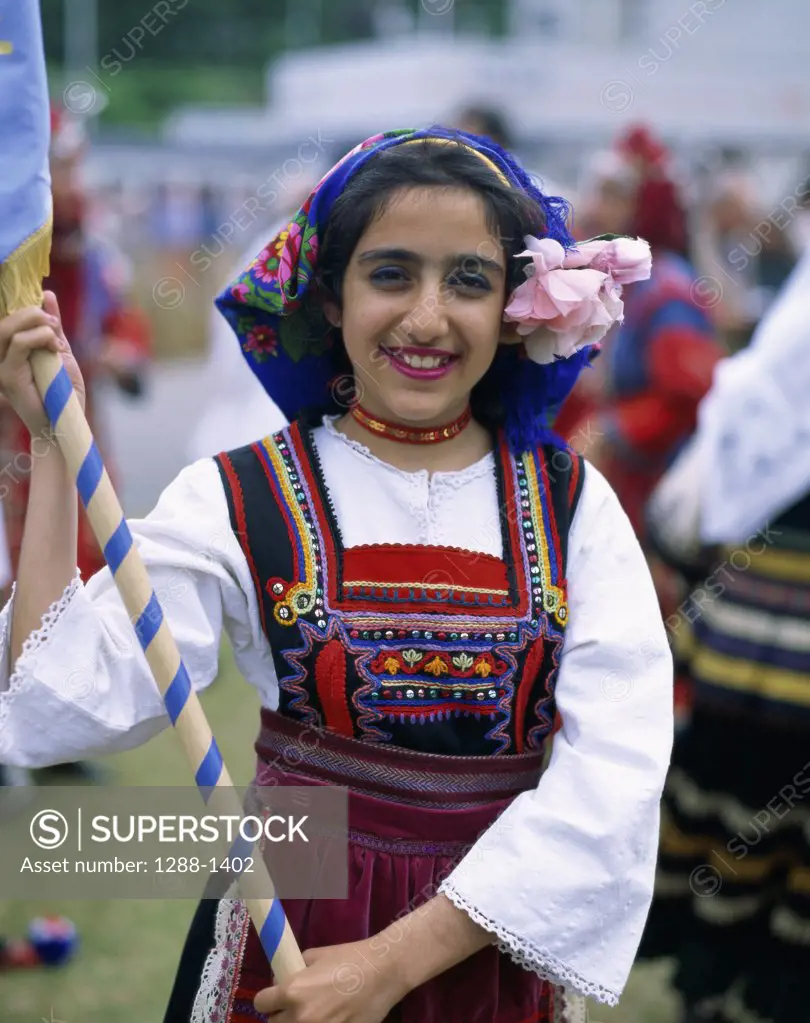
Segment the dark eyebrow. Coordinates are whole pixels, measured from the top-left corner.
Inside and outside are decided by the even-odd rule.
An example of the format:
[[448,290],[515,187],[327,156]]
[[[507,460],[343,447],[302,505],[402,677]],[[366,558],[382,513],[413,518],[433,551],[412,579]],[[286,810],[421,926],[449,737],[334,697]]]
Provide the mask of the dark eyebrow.
[[453,266],[463,270],[468,270],[472,267],[477,267],[503,275],[505,270],[502,265],[496,261],[476,254],[457,254],[452,261]]
[[364,251],[358,258],[358,262],[366,262],[387,259],[403,262],[418,263],[422,262],[421,258],[415,253],[409,250],[394,248],[381,248]]
[[[414,264],[419,264],[423,262],[422,258],[416,253],[409,250],[394,248],[379,248],[365,251],[358,256],[358,262],[362,263],[387,259]],[[448,261],[450,266],[459,269],[467,269],[473,266],[503,275],[505,270],[502,265],[496,261],[476,254],[456,254]]]

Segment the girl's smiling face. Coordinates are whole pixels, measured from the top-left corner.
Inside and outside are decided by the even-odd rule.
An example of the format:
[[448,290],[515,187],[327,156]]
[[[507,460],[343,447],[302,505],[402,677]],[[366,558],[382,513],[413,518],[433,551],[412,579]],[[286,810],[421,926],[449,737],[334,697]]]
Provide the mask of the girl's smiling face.
[[503,247],[488,225],[484,202],[472,190],[461,188],[406,188],[393,195],[381,215],[372,221],[357,243],[342,280],[342,305],[327,304],[328,319],[340,325],[362,404],[371,414],[398,422],[437,426],[461,414],[469,402],[471,390],[491,366],[500,339],[506,288],[507,262]]

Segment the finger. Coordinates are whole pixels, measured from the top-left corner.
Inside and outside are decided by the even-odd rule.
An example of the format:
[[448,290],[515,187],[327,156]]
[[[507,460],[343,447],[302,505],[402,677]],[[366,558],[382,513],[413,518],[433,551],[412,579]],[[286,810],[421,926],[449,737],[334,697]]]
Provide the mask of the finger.
[[57,331],[61,338],[66,341],[57,297],[55,293],[51,291],[45,291],[43,294],[43,309],[50,315],[55,318],[58,324]]
[[15,334],[40,326],[47,325],[54,326],[58,325],[58,320],[46,311],[36,307],[28,307],[10,314],[0,321],[0,359]]
[[314,965],[327,951],[327,949],[321,948],[313,948],[304,951],[302,955],[306,966]]
[[276,1013],[280,1012],[289,1004],[283,987],[274,986],[269,988],[264,989],[257,994],[254,1000],[254,1007],[258,1012],[271,1013]]
[[53,328],[49,326],[40,326],[32,329],[16,333],[7,349],[6,355],[3,361],[4,367],[9,370],[19,369],[30,357],[31,353],[36,350],[48,349],[59,353],[61,343]]

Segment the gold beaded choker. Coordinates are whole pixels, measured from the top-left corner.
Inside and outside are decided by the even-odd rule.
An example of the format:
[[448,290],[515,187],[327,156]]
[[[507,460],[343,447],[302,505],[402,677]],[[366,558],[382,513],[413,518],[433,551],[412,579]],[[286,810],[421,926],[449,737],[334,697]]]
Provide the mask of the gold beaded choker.
[[451,422],[442,426],[430,427],[412,427],[389,422],[371,415],[358,404],[350,409],[350,414],[359,425],[378,436],[400,443],[413,444],[431,444],[444,442],[458,436],[466,427],[473,416],[469,404],[460,416]]

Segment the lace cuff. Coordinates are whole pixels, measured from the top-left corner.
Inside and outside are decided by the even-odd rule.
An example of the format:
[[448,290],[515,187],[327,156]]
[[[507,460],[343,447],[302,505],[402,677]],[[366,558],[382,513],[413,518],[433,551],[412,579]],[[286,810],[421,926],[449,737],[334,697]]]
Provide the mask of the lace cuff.
[[538,975],[541,979],[577,992],[609,1006],[616,1006],[619,1000],[618,994],[588,980],[548,951],[536,946],[531,942],[510,932],[499,923],[481,913],[454,886],[449,880],[444,880],[439,889],[439,894],[444,894],[456,907],[464,912],[477,924],[498,937],[497,947],[521,967]]
[[[51,604],[44,614],[39,628],[33,631],[24,642],[22,651],[9,678],[7,689],[0,691],[0,731],[9,712],[10,705],[14,697],[35,683],[35,677],[27,668],[27,660],[47,643],[53,628],[66,611],[82,584],[78,567],[74,577],[57,600]],[[0,668],[3,676],[8,676],[10,669],[9,659],[10,653],[9,647],[13,605],[16,589],[16,582],[12,587],[11,597],[0,614]]]
[[250,923],[245,903],[236,898],[226,897],[221,900],[217,907],[214,944],[206,959],[192,1010],[191,1023],[209,1023],[214,1020],[224,1019],[223,1012],[231,1004],[236,978],[241,966],[247,932]]

